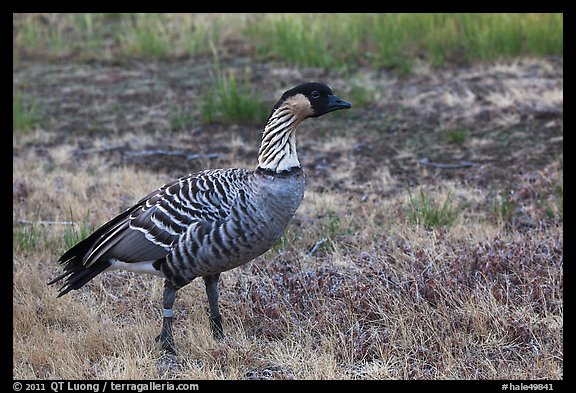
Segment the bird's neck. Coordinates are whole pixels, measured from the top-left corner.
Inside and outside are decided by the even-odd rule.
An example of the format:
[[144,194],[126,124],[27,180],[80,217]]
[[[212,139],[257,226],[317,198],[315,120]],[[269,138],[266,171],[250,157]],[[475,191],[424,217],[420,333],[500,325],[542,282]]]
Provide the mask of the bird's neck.
[[274,110],[268,120],[263,132],[262,141],[258,156],[259,168],[277,173],[294,170],[301,167],[300,163],[297,156],[295,131],[302,120],[298,118],[288,105],[282,105]]

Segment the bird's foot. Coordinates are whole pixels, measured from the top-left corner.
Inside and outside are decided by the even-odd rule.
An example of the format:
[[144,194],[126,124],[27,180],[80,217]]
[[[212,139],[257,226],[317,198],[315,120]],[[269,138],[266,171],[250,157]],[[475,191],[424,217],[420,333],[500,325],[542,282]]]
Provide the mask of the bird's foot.
[[178,354],[175,346],[172,334],[168,332],[163,329],[159,335],[155,338],[156,342],[160,342],[163,350],[164,350],[168,353],[173,355],[177,355]]
[[214,317],[212,315],[210,318],[210,325],[214,339],[217,340],[221,340],[225,337],[224,336],[222,325],[222,320],[221,315],[218,315]]

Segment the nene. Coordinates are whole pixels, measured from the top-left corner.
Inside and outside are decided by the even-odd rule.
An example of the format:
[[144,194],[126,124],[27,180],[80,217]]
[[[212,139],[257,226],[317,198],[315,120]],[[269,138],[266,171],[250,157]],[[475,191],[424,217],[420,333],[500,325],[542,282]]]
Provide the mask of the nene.
[[285,92],[273,108],[264,129],[258,156],[258,164],[255,170],[235,169],[207,170],[182,177],[155,190],[70,249],[59,260],[65,271],[48,284],[53,284],[63,280],[58,297],[80,288],[103,271],[117,269],[150,274],[164,278],[163,305],[163,322],[160,335],[156,339],[167,352],[176,353],[173,336],[173,306],[177,291],[199,276],[204,280],[210,312],[210,325],[214,338],[223,338],[223,331],[218,302],[218,282],[221,273],[247,263],[266,252],[282,234],[303,199],[305,188],[304,174],[297,156],[295,131],[302,121],[311,117],[318,117],[333,111],[350,108],[351,104],[335,96],[329,87],[320,83],[304,83]]

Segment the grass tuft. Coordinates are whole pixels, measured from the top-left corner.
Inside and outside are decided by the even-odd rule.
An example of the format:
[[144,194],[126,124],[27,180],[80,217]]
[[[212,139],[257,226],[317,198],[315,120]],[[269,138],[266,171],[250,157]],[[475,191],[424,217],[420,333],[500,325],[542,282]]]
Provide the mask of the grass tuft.
[[46,234],[44,226],[34,224],[26,224],[14,226],[13,231],[13,247],[15,251],[25,253],[32,252],[37,249],[43,247],[45,242]]
[[468,139],[470,135],[470,131],[465,128],[457,128],[455,129],[450,129],[443,131],[444,138],[447,142],[460,145],[464,144]]
[[255,123],[259,124],[264,122],[269,112],[268,106],[251,91],[249,73],[245,72],[243,80],[239,82],[236,76],[231,70],[225,71],[221,71],[218,61],[215,62],[215,81],[214,88],[205,93],[203,99],[201,107],[201,118],[204,123],[208,123],[221,122],[226,124],[237,123]]
[[439,201],[430,197],[424,193],[424,189],[420,186],[418,195],[414,196],[408,188],[408,202],[409,200],[408,216],[411,222],[417,225],[420,225],[427,229],[431,229],[435,227],[450,226],[454,223],[458,215],[459,208],[454,205],[451,195],[452,195],[450,190],[443,201]]
[[556,206],[558,210],[560,218],[563,218],[563,184],[557,184],[554,190],[554,191]]
[[195,123],[195,119],[191,112],[191,108],[186,106],[182,106],[174,108],[170,111],[170,128],[173,130],[183,130],[191,128]]
[[37,110],[37,106],[34,101],[30,102],[19,92],[15,92],[13,95],[13,132],[18,133],[25,133],[33,128],[38,119]]
[[498,197],[493,200],[491,210],[492,216],[496,224],[503,225],[511,225],[514,212],[517,206],[517,202],[513,197],[510,192],[503,192],[498,195]]
[[73,225],[69,225],[65,227],[62,237],[62,252],[67,251],[81,241],[87,238],[93,232],[95,228],[89,224],[89,212],[88,210],[84,218],[81,223],[75,222],[73,220],[72,210],[70,208],[70,219]]
[[246,30],[249,35],[259,40],[258,53],[280,58],[284,61],[297,65],[304,65],[328,68],[333,65],[335,60],[329,48],[330,43],[337,42],[335,37],[324,36],[329,28],[334,35],[338,31],[334,28],[330,28],[328,24],[316,20],[313,15],[279,14],[275,15],[267,15],[258,23],[248,26]]

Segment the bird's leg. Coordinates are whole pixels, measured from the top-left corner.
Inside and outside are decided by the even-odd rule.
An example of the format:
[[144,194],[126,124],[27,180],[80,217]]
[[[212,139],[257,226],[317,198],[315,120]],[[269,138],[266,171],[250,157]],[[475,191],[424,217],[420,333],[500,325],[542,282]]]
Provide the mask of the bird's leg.
[[213,274],[215,275],[203,276],[206,287],[206,291],[210,310],[210,324],[214,339],[222,339],[224,336],[221,320],[221,316],[219,311],[218,298],[218,289],[217,287],[219,279],[219,274]]
[[172,323],[173,321],[173,310],[172,310],[176,295],[176,290],[167,279],[165,282],[165,287],[163,293],[163,323],[160,335],[156,337],[156,341],[160,341],[163,349],[170,353],[175,355],[177,353],[174,344]]

